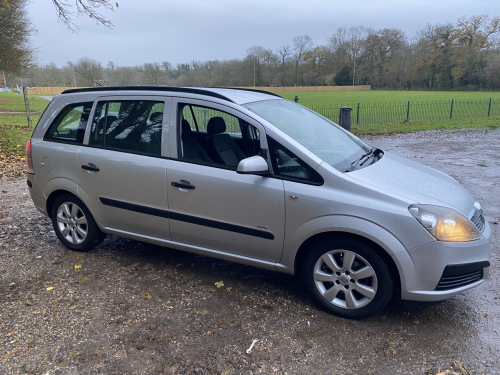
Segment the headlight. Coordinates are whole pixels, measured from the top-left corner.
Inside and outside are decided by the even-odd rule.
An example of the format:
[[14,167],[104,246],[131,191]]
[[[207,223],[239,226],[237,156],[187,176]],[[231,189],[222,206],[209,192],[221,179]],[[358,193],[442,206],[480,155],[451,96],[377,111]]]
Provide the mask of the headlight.
[[482,237],[480,232],[470,220],[460,213],[454,210],[444,207],[428,205],[411,205],[408,210],[419,222],[436,240],[450,242],[466,242],[481,239]]

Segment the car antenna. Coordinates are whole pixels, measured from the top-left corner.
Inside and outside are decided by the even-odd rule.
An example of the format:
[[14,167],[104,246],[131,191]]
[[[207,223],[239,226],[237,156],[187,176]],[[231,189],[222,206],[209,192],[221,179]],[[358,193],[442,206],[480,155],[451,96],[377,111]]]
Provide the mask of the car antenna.
[[86,78],[92,81],[96,84],[100,86],[101,87],[103,87],[103,85],[95,80],[89,77],[75,69],[74,70],[74,71],[80,74]]

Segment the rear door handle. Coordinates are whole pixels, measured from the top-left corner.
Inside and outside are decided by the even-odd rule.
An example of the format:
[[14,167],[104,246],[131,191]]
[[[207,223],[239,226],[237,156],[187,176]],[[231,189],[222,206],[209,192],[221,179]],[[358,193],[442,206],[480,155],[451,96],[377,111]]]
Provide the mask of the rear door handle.
[[184,189],[188,189],[190,190],[195,189],[195,187],[194,185],[178,182],[172,182],[171,185],[175,187]]
[[90,163],[86,165],[82,165],[81,168],[89,171],[92,171],[96,172],[100,170],[98,167],[91,163]]

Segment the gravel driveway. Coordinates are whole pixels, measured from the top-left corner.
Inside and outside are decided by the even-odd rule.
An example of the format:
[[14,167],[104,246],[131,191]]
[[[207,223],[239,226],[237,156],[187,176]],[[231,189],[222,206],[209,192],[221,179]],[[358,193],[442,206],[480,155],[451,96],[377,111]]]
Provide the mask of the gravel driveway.
[[[24,178],[0,181],[0,374],[244,374],[266,373],[287,374],[500,374],[499,224],[500,214],[500,130],[482,130],[475,131],[431,131],[382,137],[364,138],[367,142],[450,174],[466,187],[482,205],[493,230],[492,268],[488,282],[439,305],[426,308],[411,308],[396,304],[383,314],[364,321],[351,321],[331,316],[313,306],[294,277],[111,236],[91,253],[77,253],[65,249],[54,235],[50,222],[33,207]],[[258,339],[250,354],[245,353],[253,339]]]

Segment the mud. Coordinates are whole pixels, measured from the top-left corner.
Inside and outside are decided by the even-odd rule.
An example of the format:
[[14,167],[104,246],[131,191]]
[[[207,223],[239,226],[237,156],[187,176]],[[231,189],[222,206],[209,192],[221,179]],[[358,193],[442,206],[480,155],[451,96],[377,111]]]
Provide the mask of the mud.
[[[24,179],[0,181],[0,373],[63,374],[245,374],[265,373],[288,374],[438,374],[500,374],[499,224],[500,216],[500,133],[497,129],[476,131],[431,131],[384,137],[364,137],[367,142],[450,174],[467,188],[482,205],[493,232],[490,280],[480,286],[436,306],[412,309],[395,302],[385,313],[364,321],[350,321],[327,314],[312,305],[295,277],[267,271],[111,236],[93,252],[81,254],[65,250],[53,233],[49,220],[37,212],[30,199]],[[250,354],[245,353],[253,339],[258,339]]]

